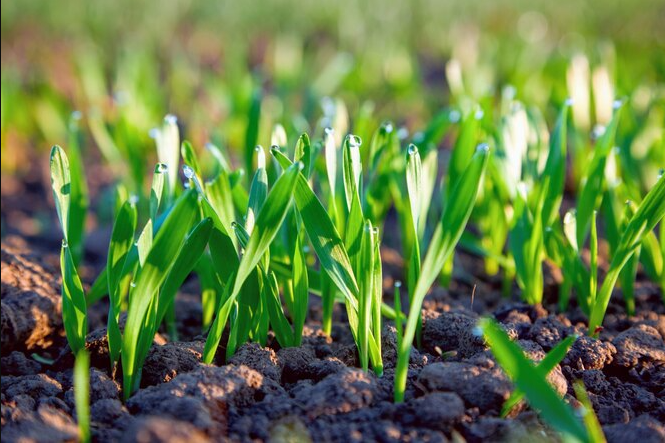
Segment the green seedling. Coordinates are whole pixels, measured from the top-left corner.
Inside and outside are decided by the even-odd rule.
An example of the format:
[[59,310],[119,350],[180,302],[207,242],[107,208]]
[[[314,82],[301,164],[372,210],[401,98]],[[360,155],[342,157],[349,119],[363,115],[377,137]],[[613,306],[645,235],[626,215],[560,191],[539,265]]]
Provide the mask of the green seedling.
[[623,268],[648,235],[665,216],[665,179],[661,175],[653,188],[648,193],[627,225],[612,257],[609,268],[600,289],[591,306],[591,312],[589,322],[589,334],[594,336],[598,335],[613,289]]
[[591,442],[588,432],[578,419],[570,406],[560,398],[546,380],[546,367],[536,367],[524,354],[518,345],[510,340],[506,333],[493,321],[489,319],[482,319],[479,324],[480,333],[485,337],[497,361],[519,390],[523,392],[531,406],[539,411],[541,417],[555,429],[580,442]]
[[412,299],[404,335],[398,353],[398,359],[395,374],[395,401],[400,402],[404,401],[404,396],[410,351],[415,337],[421,307],[427,293],[439,274],[444,264],[452,254],[457,243],[461,237],[472,210],[487,167],[489,155],[489,147],[485,145],[480,145],[458,182],[447,203],[429,246]]
[[63,240],[61,249],[60,262],[62,277],[62,308],[63,322],[68,342],[73,353],[76,354],[85,348],[85,341],[87,333],[87,304],[82,284],[77,271],[72,252],[68,242],[70,226],[77,224],[72,222],[71,199],[74,183],[72,182],[69,162],[64,150],[58,146],[53,146],[50,157],[51,184],[58,215],[63,234]]

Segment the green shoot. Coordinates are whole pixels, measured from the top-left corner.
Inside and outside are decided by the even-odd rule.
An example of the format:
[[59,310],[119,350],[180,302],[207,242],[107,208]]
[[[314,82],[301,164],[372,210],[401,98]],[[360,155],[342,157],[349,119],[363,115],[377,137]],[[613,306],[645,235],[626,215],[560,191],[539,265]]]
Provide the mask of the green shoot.
[[159,230],[136,274],[130,288],[127,319],[122,341],[123,393],[125,400],[138,388],[143,364],[158,327],[159,290],[173,266],[197,215],[197,194],[193,191],[188,191],[177,200]]
[[481,144],[477,149],[469,164],[461,176],[446,206],[429,246],[413,296],[413,302],[410,308],[406,327],[399,351],[395,375],[395,401],[400,402],[404,401],[409,356],[415,335],[422,304],[427,293],[439,274],[444,264],[450,257],[465,228],[472,211],[487,165],[489,154],[489,147]]
[[[537,369],[547,376],[563,359],[578,337],[574,335],[568,337],[560,342],[546,354],[546,355],[536,366]],[[523,399],[525,394],[518,389],[515,389],[502,408],[501,415],[504,417],[508,415],[513,408]]]
[[573,387],[577,398],[580,402],[582,406],[581,411],[582,418],[584,423],[591,443],[605,443],[606,441],[602,428],[595,413],[594,412],[593,407],[586,391],[584,384],[580,379],[574,382]]
[[665,180],[661,174],[653,189],[649,191],[626,227],[611,260],[609,268],[599,292],[592,305],[589,323],[589,334],[597,337],[614,287],[624,266],[646,237],[665,216]]
[[573,411],[557,394],[546,380],[546,372],[534,366],[532,362],[526,357],[520,347],[509,339],[506,333],[493,321],[489,319],[484,319],[479,322],[479,327],[488,343],[497,361],[501,367],[511,379],[518,389],[524,393],[531,406],[540,412],[542,418],[555,429],[569,435],[579,441],[586,442],[590,441],[587,431],[578,420]]
[[89,378],[90,366],[90,357],[86,349],[82,349],[76,352],[74,370],[74,392],[76,412],[79,431],[80,442],[87,443],[91,442],[90,421],[90,382]]
[[[300,171],[303,167],[302,162],[289,167],[277,181],[268,195],[264,204],[256,219],[254,229],[245,248],[245,252],[233,277],[226,283],[228,295],[220,306],[207,338],[203,355],[203,361],[210,364],[213,359],[230,312],[240,292],[242,286],[256,266],[274,238],[284,219],[291,203],[297,178],[301,176]],[[228,291],[229,286],[234,289]]]
[[69,163],[65,152],[58,146],[53,146],[50,158],[51,182],[54,198],[64,238],[62,244],[60,260],[61,270],[63,279],[62,284],[62,309],[63,321],[68,342],[72,351],[75,355],[81,350],[85,348],[85,341],[87,333],[87,306],[82,284],[78,274],[71,249],[68,243],[71,214],[71,203],[72,185]]

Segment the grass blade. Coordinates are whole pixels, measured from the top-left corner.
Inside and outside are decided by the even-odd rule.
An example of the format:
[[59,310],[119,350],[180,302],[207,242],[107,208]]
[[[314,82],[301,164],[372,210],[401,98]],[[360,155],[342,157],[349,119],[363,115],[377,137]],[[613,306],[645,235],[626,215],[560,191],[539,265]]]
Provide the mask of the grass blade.
[[605,169],[608,157],[614,144],[616,134],[620,115],[620,107],[615,112],[608,126],[595,147],[594,154],[588,167],[589,172],[579,194],[577,206],[577,243],[581,248],[584,244],[590,227],[592,214],[600,205],[603,193],[603,188],[605,181]]
[[69,163],[68,159],[63,149],[56,145],[51,149],[50,159],[51,183],[56,209],[65,241],[69,242],[69,229],[70,207],[72,187]]
[[589,321],[589,334],[596,336],[602,323],[614,287],[622,269],[639,246],[647,234],[652,231],[665,215],[665,178],[661,175],[655,185],[647,194],[627,226],[612,257],[609,268],[597,297],[594,300]]
[[62,310],[63,322],[66,334],[67,340],[73,353],[76,355],[80,350],[85,349],[85,342],[88,328],[87,323],[87,313],[86,300],[81,281],[77,272],[70,249],[65,241],[63,241],[61,252],[60,260],[62,276]]
[[472,211],[487,166],[489,155],[489,149],[487,145],[480,145],[470,163],[459,180],[455,189],[451,194],[454,198],[449,199],[429,246],[413,296],[413,303],[410,309],[404,335],[398,355],[398,360],[395,375],[395,401],[400,402],[404,400],[404,395],[410,350],[415,336],[421,306],[427,293],[437,277],[445,262],[451,255],[465,228]]
[[74,368],[74,391],[76,414],[79,430],[79,437],[81,442],[88,443],[91,441],[90,425],[90,383],[89,377],[90,365],[90,358],[88,353],[85,349],[81,349],[76,354]]
[[128,314],[123,337],[122,349],[123,393],[125,400],[131,395],[138,386],[141,368],[157,327],[157,292],[167,276],[177,256],[194,220],[198,213],[197,193],[191,190],[182,195],[176,202],[160,228],[130,291]]
[[161,128],[155,128],[151,133],[155,139],[159,162],[165,164],[167,167],[166,195],[168,204],[173,201],[178,178],[180,150],[180,137],[177,122],[177,118],[170,114],[165,117]]
[[260,211],[267,197],[268,191],[268,178],[265,166],[265,154],[261,146],[257,146],[255,149],[257,156],[257,164],[258,166],[250,187],[248,207],[245,219],[245,228],[250,235],[253,230],[256,217]]
[[257,265],[273,240],[282,224],[290,206],[299,173],[303,166],[301,162],[290,166],[275,183],[272,190],[268,195],[260,213],[257,218],[254,230],[251,235],[233,281],[229,280],[228,285],[233,283],[233,288],[229,293],[228,297],[220,308],[214,321],[206,341],[203,357],[204,362],[211,363],[213,359],[231,309],[246,279]]
[[[545,355],[545,357],[538,363],[536,367],[542,374],[546,376],[561,362],[568,352],[570,348],[578,338],[576,335],[572,335],[561,341]],[[515,389],[507,401],[503,405],[501,414],[503,418],[522,400],[525,394],[518,389]]]
[[158,163],[155,167],[151,186],[150,201],[150,218],[154,224],[156,221],[161,201],[164,193],[165,181],[165,174],[168,170],[168,166],[164,163]]
[[497,361],[516,386],[524,392],[531,406],[540,411],[541,417],[556,429],[571,435],[582,442],[590,441],[586,431],[577,419],[573,411],[557,394],[545,379],[545,374],[534,366],[524,354],[520,347],[509,339],[506,333],[493,321],[489,319],[482,319],[479,325]]
[[580,379],[574,382],[573,387],[577,398],[582,405],[582,417],[591,443],[605,443],[606,441],[602,428],[595,413],[594,412],[592,404],[585,389],[584,384]]
[[[320,201],[311,188],[303,175],[299,175],[294,194],[294,200],[300,214],[304,226],[321,266],[346,299],[357,309],[357,303],[356,298],[359,290],[351,266],[348,254],[338,232]],[[270,149],[272,153],[284,169],[293,163],[277,149]]]
[[187,277],[192,271],[201,258],[207,245],[213,226],[212,218],[205,218],[196,225],[187,236],[184,243],[177,256],[160,291],[158,307],[158,324],[163,319],[169,306],[173,303],[178,289],[181,287]]
[[118,362],[121,348],[121,335],[118,323],[122,303],[120,288],[120,282],[123,276],[128,254],[132,247],[137,223],[137,210],[134,201],[127,201],[122,205],[114,222],[109,246],[106,270],[109,299],[109,312],[107,322],[107,331],[111,363]]
[[245,134],[245,165],[246,171],[253,171],[252,163],[254,149],[258,142],[259,128],[262,96],[261,91],[257,89],[252,94],[248,114],[247,126]]

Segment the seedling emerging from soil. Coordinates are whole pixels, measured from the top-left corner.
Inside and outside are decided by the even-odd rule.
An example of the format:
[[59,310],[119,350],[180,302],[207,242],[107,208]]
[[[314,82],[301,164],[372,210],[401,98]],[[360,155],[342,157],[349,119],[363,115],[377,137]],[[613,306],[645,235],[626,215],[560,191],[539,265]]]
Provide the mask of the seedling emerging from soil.
[[591,313],[589,321],[589,335],[598,336],[598,329],[601,325],[614,287],[623,268],[646,237],[665,216],[665,180],[662,173],[653,189],[651,189],[644,199],[626,227],[611,260],[609,268],[599,292],[591,307]]
[[427,293],[438,276],[446,261],[450,257],[466,226],[475,202],[477,194],[482,182],[489,158],[489,147],[485,145],[479,145],[469,164],[459,178],[434,233],[415,288],[404,333],[398,353],[398,358],[395,373],[395,401],[400,402],[404,400],[409,356],[416,332],[422,304]]
[[[546,356],[536,365],[536,369],[547,375],[563,360],[570,348],[578,337],[574,335],[568,337],[560,342],[546,354]],[[517,388],[511,395],[509,399],[503,404],[501,415],[505,417],[511,410],[515,406],[522,400],[525,394]]]
[[[75,355],[85,348],[85,341],[87,333],[87,309],[85,296],[80,278],[77,271],[72,251],[68,243],[70,236],[70,227],[74,226],[78,229],[82,229],[82,222],[73,217],[82,216],[82,214],[71,211],[72,204],[71,202],[72,194],[76,195],[79,191],[74,191],[68,159],[64,151],[58,146],[54,146],[51,151],[50,162],[52,188],[57,211],[63,233],[63,239],[60,260],[62,279],[62,309],[63,321],[68,342],[72,351]],[[75,236],[81,240],[82,234],[77,232]],[[75,183],[81,183],[82,178],[78,177]]]
[[[539,411],[542,418],[555,429],[576,441],[585,442],[596,442],[595,437],[579,420],[572,408],[562,399],[557,394],[546,380],[547,366],[550,366],[551,361],[535,366],[525,355],[518,345],[510,340],[508,336],[496,322],[486,318],[480,321],[479,326],[481,332],[489,344],[497,361],[519,390],[523,392],[531,406]],[[561,348],[556,352],[566,350]],[[593,414],[592,409],[587,412]]]

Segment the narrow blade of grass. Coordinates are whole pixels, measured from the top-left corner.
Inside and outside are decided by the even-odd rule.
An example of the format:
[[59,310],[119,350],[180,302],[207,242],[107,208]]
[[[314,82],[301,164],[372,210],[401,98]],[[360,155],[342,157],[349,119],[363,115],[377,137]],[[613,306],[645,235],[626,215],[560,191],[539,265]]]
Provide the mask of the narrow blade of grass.
[[609,268],[597,297],[594,300],[589,321],[589,334],[595,336],[599,333],[598,329],[602,324],[611,294],[622,269],[648,233],[665,217],[665,179],[662,174],[655,185],[648,193],[631,219],[623,233],[611,260]]
[[112,363],[118,362],[121,348],[121,335],[118,323],[121,306],[120,281],[123,276],[128,254],[132,247],[137,223],[137,210],[134,201],[126,201],[120,209],[116,217],[113,227],[109,246],[106,270],[109,299],[109,311],[107,325],[107,331],[110,357]]
[[90,423],[90,381],[89,377],[90,365],[90,357],[88,353],[85,349],[81,349],[75,354],[74,375],[74,392],[77,422],[79,429],[79,437],[81,442],[88,443],[91,441]]
[[[540,372],[546,376],[561,362],[568,352],[570,348],[578,338],[576,335],[572,335],[561,341],[545,355],[545,357],[538,363],[536,367]],[[501,415],[504,417],[523,399],[525,394],[518,389],[515,389],[507,401],[503,404]]]
[[159,230],[142,267],[138,273],[130,293],[128,313],[123,337],[122,350],[123,385],[123,394],[126,400],[138,386],[142,365],[156,330],[157,320],[156,300],[157,292],[167,276],[198,212],[197,193],[191,190],[182,195],[176,202]]
[[584,384],[581,380],[576,380],[573,385],[576,396],[582,405],[582,416],[589,438],[589,442],[594,443],[605,443],[606,441],[602,428],[595,413],[591,402],[585,389]]
[[[268,196],[256,220],[255,228],[250,237],[233,282],[233,288],[228,297],[220,308],[214,321],[206,341],[203,357],[204,362],[211,364],[231,309],[246,279],[261,259],[275,237],[285,218],[292,200],[294,189],[302,167],[302,162],[289,166],[276,182]],[[231,284],[230,280],[227,284]]]
[[565,433],[569,434],[580,441],[585,442],[589,441],[589,437],[586,431],[575,415],[573,411],[557,394],[546,380],[544,372],[537,369],[528,359],[518,345],[511,341],[505,332],[493,321],[489,319],[482,319],[479,325],[497,361],[516,386],[524,392],[531,406],[540,411],[542,418],[550,424],[553,428]]
[[85,296],[81,281],[75,266],[71,252],[65,241],[63,241],[60,260],[62,276],[62,310],[63,322],[68,342],[72,351],[75,355],[81,350],[85,348],[85,342],[88,328],[87,321],[87,310]]
[[475,203],[476,197],[486,170],[489,156],[489,148],[485,145],[481,145],[459,180],[456,188],[451,195],[455,197],[449,200],[429,246],[413,296],[413,303],[410,309],[402,343],[398,355],[398,360],[395,375],[395,402],[401,402],[404,398],[409,355],[415,335],[421,307],[427,293],[439,274],[445,262],[451,255],[465,228]]

